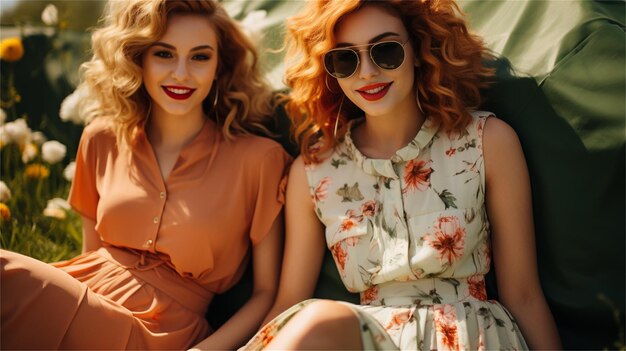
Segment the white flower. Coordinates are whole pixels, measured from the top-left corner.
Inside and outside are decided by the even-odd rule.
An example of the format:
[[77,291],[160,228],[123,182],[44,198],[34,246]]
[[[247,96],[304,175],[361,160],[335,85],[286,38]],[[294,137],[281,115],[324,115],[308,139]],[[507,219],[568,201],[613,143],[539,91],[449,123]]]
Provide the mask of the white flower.
[[35,144],[31,143],[29,143],[24,146],[22,153],[22,161],[23,163],[27,163],[32,160],[37,156],[38,152],[38,148]]
[[50,164],[54,164],[60,161],[65,157],[67,149],[65,145],[55,140],[45,142],[42,146],[42,159]]
[[48,4],[44,9],[41,15],[41,18],[44,24],[52,26],[52,25],[56,25],[58,22],[58,11],[55,5],[51,4]]
[[71,122],[78,125],[85,124],[85,120],[80,116],[79,106],[79,102],[87,97],[88,93],[87,89],[82,84],[72,93],[65,98],[61,104],[59,115],[61,119],[66,122]]
[[3,144],[15,143],[23,145],[30,141],[31,131],[26,122],[24,118],[21,118],[8,123],[3,126],[4,128],[4,133],[2,141]]
[[5,111],[4,110],[0,108],[0,125],[3,125],[5,121],[7,116]]
[[31,134],[31,141],[38,145],[42,145],[43,143],[47,141],[47,139],[43,133],[39,131],[37,131]]
[[66,212],[71,208],[67,201],[61,198],[54,198],[47,201],[47,205],[43,212],[44,216],[51,217],[59,219],[65,219],[67,215]]
[[245,34],[249,37],[252,42],[256,45],[262,41],[262,29],[265,25],[267,13],[267,11],[263,10],[254,10],[256,11],[249,12],[243,20],[239,23],[241,28]]
[[5,203],[12,197],[11,191],[10,190],[4,181],[0,181],[0,202]]
[[72,161],[66,166],[63,172],[64,177],[67,181],[72,182],[74,177],[76,166],[76,165],[75,161]]

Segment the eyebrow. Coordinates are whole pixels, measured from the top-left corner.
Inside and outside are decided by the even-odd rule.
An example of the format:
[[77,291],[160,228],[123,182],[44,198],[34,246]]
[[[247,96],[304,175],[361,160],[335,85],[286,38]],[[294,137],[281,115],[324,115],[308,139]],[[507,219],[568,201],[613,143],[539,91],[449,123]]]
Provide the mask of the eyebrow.
[[[396,36],[400,37],[400,34],[399,34],[395,32],[385,32],[383,33],[378,35],[369,40],[368,43],[371,44],[379,41],[390,36]],[[338,43],[337,42],[336,47],[345,47],[356,46],[355,44],[342,42],[343,43]]]
[[[208,49],[215,51],[215,50],[212,46],[207,44],[208,45],[203,45],[197,46],[191,49],[190,51],[197,51],[201,50]],[[157,42],[152,45],[153,46],[160,46],[175,51],[176,49],[174,46],[163,42]]]

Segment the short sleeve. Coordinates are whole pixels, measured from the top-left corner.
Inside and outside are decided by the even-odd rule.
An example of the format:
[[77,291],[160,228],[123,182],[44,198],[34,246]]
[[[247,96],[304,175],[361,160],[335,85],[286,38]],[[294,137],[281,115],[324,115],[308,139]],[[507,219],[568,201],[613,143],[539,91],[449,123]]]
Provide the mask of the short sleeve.
[[95,221],[97,217],[97,207],[99,199],[96,183],[96,154],[94,138],[93,134],[89,132],[89,126],[84,131],[80,140],[76,157],[76,168],[69,195],[68,201],[74,210],[83,216]]
[[279,214],[284,203],[284,195],[286,184],[287,171],[291,161],[291,157],[279,146],[268,151],[262,160],[259,168],[258,181],[258,188],[250,230],[250,237],[253,245],[259,243],[268,233],[274,221]]

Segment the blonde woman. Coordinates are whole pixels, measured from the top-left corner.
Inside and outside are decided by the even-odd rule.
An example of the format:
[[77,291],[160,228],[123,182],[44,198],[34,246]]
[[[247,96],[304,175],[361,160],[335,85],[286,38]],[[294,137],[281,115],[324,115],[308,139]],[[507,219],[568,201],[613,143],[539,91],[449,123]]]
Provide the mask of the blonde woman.
[[[287,84],[292,88],[288,108],[302,152],[290,170],[286,201],[286,244],[278,298],[267,319],[271,320],[248,345],[248,349],[270,349],[483,350],[556,349],[560,347],[555,325],[541,290],[537,273],[528,174],[520,144],[513,130],[489,112],[475,111],[480,102],[479,90],[490,82],[492,73],[482,62],[490,57],[480,39],[469,33],[455,3],[449,0],[427,1],[310,0],[305,9],[288,22]],[[331,251],[342,281],[349,291],[360,293],[360,305],[324,300],[311,300],[326,247]],[[500,301],[487,300],[484,278],[494,257]]]
[[[93,33],[93,59],[83,66],[83,85],[91,94],[83,103],[83,111],[94,120],[83,133],[76,159],[77,170],[68,201],[83,218],[84,253],[71,260],[50,265],[3,250],[2,255],[1,349],[31,348],[40,349],[184,349],[193,346],[209,349],[232,349],[243,343],[257,329],[272,303],[277,288],[282,229],[280,184],[289,158],[278,143],[252,134],[266,132],[265,123],[271,118],[270,91],[261,78],[253,46],[216,1],[110,1],[103,27]],[[250,258],[254,268],[254,287],[251,299],[218,330],[213,330],[204,317],[213,296],[226,290],[239,280]]]

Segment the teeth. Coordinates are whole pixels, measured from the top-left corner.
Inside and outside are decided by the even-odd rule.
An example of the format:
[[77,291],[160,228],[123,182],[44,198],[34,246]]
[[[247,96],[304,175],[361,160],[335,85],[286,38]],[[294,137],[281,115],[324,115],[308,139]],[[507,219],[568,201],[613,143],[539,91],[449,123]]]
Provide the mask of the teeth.
[[182,89],[166,87],[166,90],[175,94],[181,95],[186,94],[187,94],[192,90],[190,89]]
[[380,86],[380,87],[368,90],[365,90],[366,93],[371,94],[375,94],[383,90],[386,86]]

